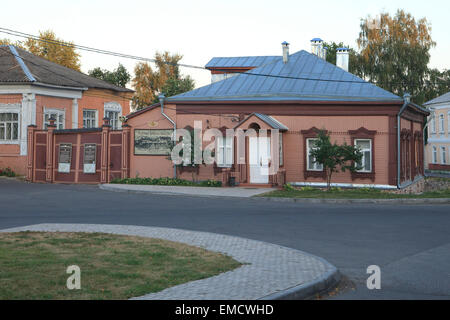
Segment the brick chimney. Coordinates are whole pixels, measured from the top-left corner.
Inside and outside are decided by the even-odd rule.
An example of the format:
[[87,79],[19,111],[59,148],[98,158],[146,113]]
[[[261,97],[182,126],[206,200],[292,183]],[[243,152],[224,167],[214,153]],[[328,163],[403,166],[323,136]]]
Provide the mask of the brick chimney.
[[282,48],[283,62],[285,65],[288,61],[289,57],[289,42],[288,44],[285,40],[282,44]]

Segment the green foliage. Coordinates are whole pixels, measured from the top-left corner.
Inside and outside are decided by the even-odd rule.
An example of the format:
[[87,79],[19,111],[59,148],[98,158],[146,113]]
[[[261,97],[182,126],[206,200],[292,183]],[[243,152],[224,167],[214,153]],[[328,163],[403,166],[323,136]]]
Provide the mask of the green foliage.
[[0,168],[0,176],[15,177],[16,175],[16,174],[11,168],[7,167],[8,168]]
[[318,190],[319,189],[309,186],[303,186],[305,187],[301,187],[300,190],[300,191],[307,192],[313,192]]
[[[194,80],[189,76],[187,76],[183,78],[174,78],[174,77],[167,79],[166,83],[163,86],[161,90],[164,94],[167,98],[168,97],[180,94],[194,89]],[[159,98],[157,95],[152,102],[155,103],[159,102]]]
[[135,76],[132,80],[132,84],[135,91],[135,94],[133,98],[133,105],[135,108],[140,109],[151,104],[159,101],[158,94],[162,92],[167,97],[185,92],[194,89],[194,80],[188,76],[183,76],[179,69],[179,62],[182,58],[182,55],[176,54],[171,54],[167,51],[163,53],[156,52],[155,57],[155,63],[156,67],[155,71],[147,62],[139,62],[134,68]]
[[286,191],[293,191],[297,189],[295,188],[291,185],[292,184],[287,183],[289,184],[284,184],[283,189]]
[[125,88],[127,83],[130,81],[131,77],[127,70],[120,62],[118,66],[115,70],[111,71],[104,69],[98,67],[88,71],[89,75],[98,79],[108,82],[117,86],[123,87]]
[[129,178],[121,179],[117,178],[112,180],[111,183],[116,184],[126,184],[149,185],[159,185],[180,186],[192,186],[215,187],[221,187],[222,185],[221,181],[208,180],[197,182],[182,179],[165,177],[159,178],[141,178],[138,177],[134,178]]
[[407,92],[411,94],[415,102],[420,104],[425,102],[424,88],[429,72],[428,65],[430,58],[430,49],[436,45],[431,36],[431,27],[425,18],[417,20],[410,14],[399,9],[393,17],[383,11],[378,19],[374,20],[370,16],[362,20],[360,26],[360,34],[357,42],[361,52],[360,66],[364,78],[391,92],[400,96]]
[[353,172],[361,168],[356,165],[361,162],[362,154],[359,148],[344,143],[344,145],[332,144],[329,136],[324,130],[320,130],[317,139],[315,146],[311,151],[311,156],[314,157],[317,162],[323,165],[324,170],[326,171],[327,183],[327,189],[330,191],[331,177],[334,172],[344,171],[349,170]]
[[349,48],[349,72],[354,74],[358,76],[362,76],[360,57],[359,53],[354,49],[347,45],[342,42],[338,43],[334,42],[324,43],[323,46],[328,48],[326,58],[327,62],[336,65],[336,54],[337,48],[343,48],[341,47]]

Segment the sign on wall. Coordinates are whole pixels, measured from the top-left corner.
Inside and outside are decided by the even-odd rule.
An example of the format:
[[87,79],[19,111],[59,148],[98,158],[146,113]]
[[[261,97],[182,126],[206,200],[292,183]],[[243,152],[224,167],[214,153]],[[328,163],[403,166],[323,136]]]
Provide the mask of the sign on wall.
[[164,130],[148,129],[135,129],[134,132],[134,155],[168,155],[171,151],[173,130],[168,129]]
[[72,144],[69,143],[59,144],[59,151],[58,172],[63,173],[70,173],[71,162],[72,154]]
[[95,144],[84,144],[84,151],[83,172],[86,173],[95,173],[96,171],[96,159],[97,145]]

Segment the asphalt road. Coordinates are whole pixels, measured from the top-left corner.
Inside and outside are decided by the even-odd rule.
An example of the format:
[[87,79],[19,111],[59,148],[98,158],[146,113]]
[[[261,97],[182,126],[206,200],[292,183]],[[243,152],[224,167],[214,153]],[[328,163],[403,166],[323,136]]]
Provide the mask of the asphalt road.
[[[305,251],[323,257],[333,264],[355,284],[355,289],[343,290],[332,298],[339,299],[450,299],[450,205],[414,205],[328,205],[270,202],[247,199],[211,198],[165,195],[131,194],[99,190],[97,186],[69,185],[31,184],[12,180],[0,179],[0,229],[42,223],[97,223],[169,227],[220,233],[265,241]],[[378,265],[381,269],[381,290],[370,290],[366,289],[366,268],[370,265]]]

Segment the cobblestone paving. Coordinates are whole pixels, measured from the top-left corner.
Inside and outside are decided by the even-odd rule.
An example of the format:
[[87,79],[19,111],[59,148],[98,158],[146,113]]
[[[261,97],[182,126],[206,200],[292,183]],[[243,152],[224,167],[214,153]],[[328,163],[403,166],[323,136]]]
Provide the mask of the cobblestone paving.
[[134,299],[215,299],[219,300],[254,299],[259,299],[296,286],[303,285],[314,282],[337,269],[321,258],[296,250],[268,243],[236,237],[217,234],[176,229],[151,227],[89,224],[39,224],[29,226],[0,230],[0,232],[37,231],[84,232],[100,232],[125,235],[130,235],[164,239],[183,243],[222,253],[230,256],[244,265],[232,271],[226,272],[210,278],[194,281],[168,288],[159,292],[145,295]]

